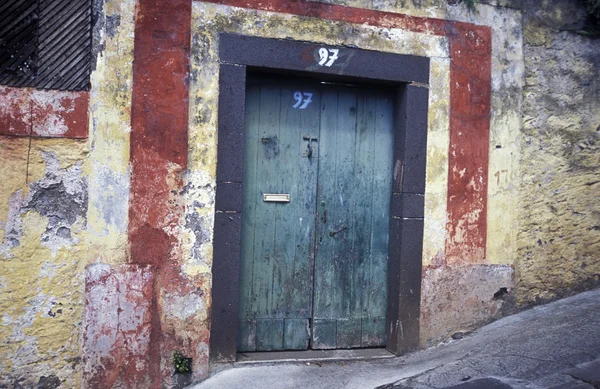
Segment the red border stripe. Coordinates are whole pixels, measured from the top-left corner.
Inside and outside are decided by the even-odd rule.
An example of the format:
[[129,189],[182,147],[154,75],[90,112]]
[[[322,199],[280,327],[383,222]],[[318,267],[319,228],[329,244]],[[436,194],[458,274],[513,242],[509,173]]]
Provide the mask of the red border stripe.
[[132,129],[130,145],[131,177],[128,232],[129,236],[131,264],[152,265],[154,272],[154,280],[151,313],[151,324],[148,374],[151,378],[151,388],[161,388],[163,381],[172,373],[171,365],[163,363],[179,345],[174,342],[172,333],[164,322],[160,300],[161,292],[170,288],[183,288],[181,280],[176,280],[178,264],[182,260],[176,236],[168,232],[177,229],[185,215],[183,206],[174,199],[182,193],[188,159],[188,106],[189,92],[188,83],[191,30],[191,0],[138,0],[135,21],[132,109]]

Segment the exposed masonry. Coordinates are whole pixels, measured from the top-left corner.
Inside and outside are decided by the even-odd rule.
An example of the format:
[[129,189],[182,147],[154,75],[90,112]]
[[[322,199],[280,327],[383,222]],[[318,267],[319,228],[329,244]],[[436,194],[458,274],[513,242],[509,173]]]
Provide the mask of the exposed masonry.
[[[205,243],[210,242],[212,234],[210,227],[209,222],[206,217],[200,215],[196,212],[186,214],[186,222],[185,227],[191,230],[195,236],[195,240],[190,254],[192,258],[199,259],[201,258],[200,247]],[[201,208],[204,206],[198,202],[194,202],[194,206]]]
[[34,182],[29,185],[29,192],[24,198],[22,191],[18,191],[11,196],[9,212],[5,227],[5,235],[4,240],[0,246],[0,255],[5,258],[11,257],[10,249],[19,245],[22,234],[22,225],[21,216],[28,212],[36,212],[48,219],[46,230],[40,238],[41,245],[50,248],[54,256],[60,248],[76,243],[75,239],[71,234],[71,227],[80,219],[85,222],[88,202],[87,184],[82,175],[82,168],[80,162],[68,168],[61,168],[57,153],[43,151],[42,156],[46,163],[46,171],[44,177]]

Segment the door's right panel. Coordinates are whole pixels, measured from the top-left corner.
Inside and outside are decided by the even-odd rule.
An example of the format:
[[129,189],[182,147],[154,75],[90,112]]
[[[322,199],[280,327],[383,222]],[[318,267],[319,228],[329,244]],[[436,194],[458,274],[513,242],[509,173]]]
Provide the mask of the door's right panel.
[[385,328],[387,277],[387,256],[389,229],[389,213],[392,177],[393,127],[393,101],[391,96],[380,91],[354,87],[328,86],[322,91],[321,102],[320,143],[317,205],[318,209],[313,320],[311,344],[316,349],[385,346]]

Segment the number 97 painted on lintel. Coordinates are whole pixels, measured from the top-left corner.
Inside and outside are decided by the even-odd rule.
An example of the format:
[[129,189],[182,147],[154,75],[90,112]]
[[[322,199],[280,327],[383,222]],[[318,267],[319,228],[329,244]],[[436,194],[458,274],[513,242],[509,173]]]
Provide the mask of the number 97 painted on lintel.
[[322,47],[318,49],[319,59],[318,63],[320,66],[331,67],[338,58],[339,50],[340,49],[329,49]]

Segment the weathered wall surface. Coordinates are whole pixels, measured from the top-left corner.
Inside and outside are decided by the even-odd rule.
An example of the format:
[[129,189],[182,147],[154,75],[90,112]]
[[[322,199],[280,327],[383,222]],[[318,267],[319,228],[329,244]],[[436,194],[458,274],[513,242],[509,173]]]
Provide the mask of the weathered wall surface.
[[99,54],[92,80],[92,92],[64,92],[0,87],[0,316],[0,388],[79,388],[85,384],[82,374],[85,360],[82,349],[85,313],[86,298],[99,296],[85,291],[92,289],[94,279],[86,280],[86,265],[100,261],[112,264],[126,263],[128,257],[127,230],[127,216],[129,189],[129,147],[134,1],[95,2],[100,18],[95,37]]
[[67,139],[48,139],[1,136],[0,141],[0,156],[3,168],[1,187],[0,230],[2,241],[0,248],[0,310],[3,314],[0,329],[0,385],[11,387],[32,387],[37,384],[60,382],[66,387],[78,387],[80,376],[80,328],[83,311],[83,281],[80,276],[83,270],[86,244],[87,182],[83,174],[82,164],[88,152],[86,142]]
[[600,284],[600,40],[575,34],[565,30],[581,24],[586,12],[577,1],[552,2],[527,1],[524,5],[523,30],[526,83],[524,90],[524,103],[521,164],[522,177],[519,204],[518,260],[516,264],[517,280],[517,297],[519,305],[525,306],[566,296]]
[[0,387],[141,387],[174,385],[172,354],[176,349],[193,359],[194,381],[205,377],[208,370],[217,136],[219,32],[228,32],[273,38],[285,38],[431,57],[420,342],[425,346],[447,338],[456,331],[467,331],[511,311],[516,297],[519,307],[552,299],[599,284],[600,264],[600,150],[600,42],[562,30],[584,17],[578,2],[523,1],[491,1],[482,2],[475,13],[442,0],[364,0],[315,2],[312,11],[277,0],[172,1],[169,6],[153,1],[113,0],[94,2],[99,19],[94,40],[97,54],[90,93],[52,92],[0,87],[0,169]]

